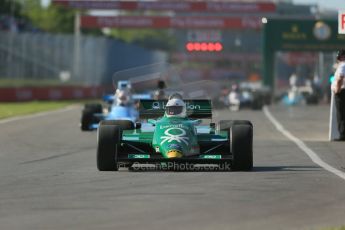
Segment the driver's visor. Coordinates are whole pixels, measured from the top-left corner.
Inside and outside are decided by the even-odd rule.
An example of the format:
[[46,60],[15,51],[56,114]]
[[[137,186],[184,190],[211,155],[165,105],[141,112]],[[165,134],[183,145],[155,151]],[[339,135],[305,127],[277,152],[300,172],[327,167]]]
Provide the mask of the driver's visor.
[[168,106],[170,107],[166,107],[166,114],[169,115],[176,115],[181,114],[183,110],[183,106]]

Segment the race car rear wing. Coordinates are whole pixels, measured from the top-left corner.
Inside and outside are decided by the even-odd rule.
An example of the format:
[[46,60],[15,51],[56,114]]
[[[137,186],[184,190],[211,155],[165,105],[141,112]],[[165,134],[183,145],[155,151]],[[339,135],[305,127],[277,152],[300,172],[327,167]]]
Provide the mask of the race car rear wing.
[[[197,99],[193,100],[183,100],[186,104],[187,108],[187,115],[189,118],[198,119],[212,119],[212,108],[211,101],[209,100],[202,100]],[[140,100],[139,111],[139,118],[141,119],[158,118],[163,116],[165,111],[165,106],[167,102],[167,100]]]
[[[151,98],[151,95],[149,94],[132,94],[131,97],[132,100],[136,100],[147,99]],[[103,96],[103,101],[109,103],[109,104],[113,103],[116,98],[117,97],[113,94],[108,94]]]

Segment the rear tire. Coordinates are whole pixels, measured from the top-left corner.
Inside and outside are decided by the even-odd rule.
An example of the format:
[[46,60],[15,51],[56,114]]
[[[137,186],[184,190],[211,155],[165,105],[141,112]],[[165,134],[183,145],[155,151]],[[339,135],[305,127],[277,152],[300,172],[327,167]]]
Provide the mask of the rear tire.
[[254,97],[253,101],[251,106],[252,110],[262,110],[264,103],[263,97],[260,95],[256,95],[258,96]]
[[135,127],[135,125],[132,121],[128,120],[105,120],[101,122],[103,123],[101,124],[106,125],[116,125],[120,127],[121,127],[122,130],[133,130]]
[[99,121],[100,120],[96,117],[94,117],[94,114],[97,113],[101,113],[103,112],[102,105],[100,104],[85,104],[82,112],[81,123],[81,130],[84,131],[89,131],[93,129],[90,129],[90,125],[94,123],[98,123]]
[[103,121],[102,120],[98,129],[98,135],[97,158],[97,167],[99,171],[118,171],[117,153],[120,142],[121,134],[121,129],[119,126],[113,125],[108,125],[103,123]]
[[233,155],[232,166],[232,171],[248,171],[252,170],[253,166],[253,126],[246,124],[234,124],[230,129],[230,151]]
[[93,116],[94,112],[92,110],[88,109],[84,109],[82,112],[81,123],[81,130],[84,131],[88,131],[92,130],[90,128],[91,123],[92,125],[93,120]]
[[90,104],[85,104],[84,107],[84,109],[89,109],[93,111],[95,112],[93,113],[101,113],[103,112],[103,108],[101,104],[95,103],[88,103]]
[[236,124],[236,125],[241,124],[253,126],[251,122],[247,120],[220,120],[218,123],[218,130],[226,131],[230,129],[232,126]]

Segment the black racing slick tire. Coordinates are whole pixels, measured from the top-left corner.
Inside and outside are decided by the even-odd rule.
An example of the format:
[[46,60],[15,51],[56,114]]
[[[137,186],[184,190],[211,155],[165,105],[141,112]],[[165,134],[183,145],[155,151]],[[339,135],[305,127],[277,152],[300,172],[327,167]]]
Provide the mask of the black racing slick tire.
[[89,109],[93,111],[95,113],[101,113],[103,112],[103,108],[101,104],[95,103],[89,103],[84,105],[84,109]]
[[96,113],[101,113],[103,112],[102,105],[100,104],[85,104],[82,112],[81,123],[81,130],[84,131],[91,131],[90,126],[92,123],[96,123],[99,122],[99,119],[93,115]]
[[227,130],[226,131],[230,129],[235,123],[236,125],[241,124],[253,126],[251,122],[247,120],[220,120],[218,123],[218,130],[223,130],[223,131]]
[[246,124],[235,124],[229,129],[230,135],[230,151],[232,154],[233,158],[231,167],[233,171],[251,171],[253,167],[253,126]]
[[254,99],[251,106],[252,110],[262,110],[264,103],[264,102],[262,97],[256,97],[258,98],[254,98]]
[[120,144],[121,132],[121,128],[119,127],[120,126],[103,124],[101,121],[98,131],[97,155],[97,167],[99,171],[118,171],[117,153],[119,144]]
[[108,125],[116,125],[120,127],[121,127],[122,130],[133,130],[135,127],[135,125],[132,121],[128,120],[105,120],[101,122],[103,123],[101,124]]
[[84,131],[89,131],[91,130],[89,126],[92,124],[93,120],[93,116],[94,112],[92,110],[88,109],[84,109],[82,112],[81,123],[81,130]]

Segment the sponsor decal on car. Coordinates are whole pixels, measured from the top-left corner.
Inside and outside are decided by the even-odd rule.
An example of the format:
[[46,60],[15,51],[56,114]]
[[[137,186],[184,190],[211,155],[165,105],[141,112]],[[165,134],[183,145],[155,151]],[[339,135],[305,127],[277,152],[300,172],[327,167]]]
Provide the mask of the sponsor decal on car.
[[[152,104],[151,108],[155,110],[164,109],[166,108],[166,105],[162,102],[156,101],[155,100]],[[201,110],[201,106],[199,105],[192,104],[187,102],[186,105],[187,110]]]
[[181,124],[169,124],[167,125],[160,125],[159,129],[160,127],[160,129],[175,128],[179,128],[186,129],[187,127],[185,125]]
[[152,109],[160,109],[161,107],[160,102],[156,101],[158,102],[153,102],[152,105]]
[[[189,137],[186,136],[186,131],[184,129],[176,127],[171,127],[173,128],[169,128],[163,133],[167,136],[163,136],[159,138],[163,139],[160,144],[164,144],[165,142],[169,142],[169,143],[173,141],[177,141],[178,143],[182,143],[182,142],[188,145]],[[173,130],[178,130],[179,133],[177,134],[172,134],[171,131]]]
[[150,155],[148,154],[128,154],[128,158],[131,159],[145,159],[150,158]]
[[205,159],[220,159],[223,157],[220,155],[200,155],[200,158]]

